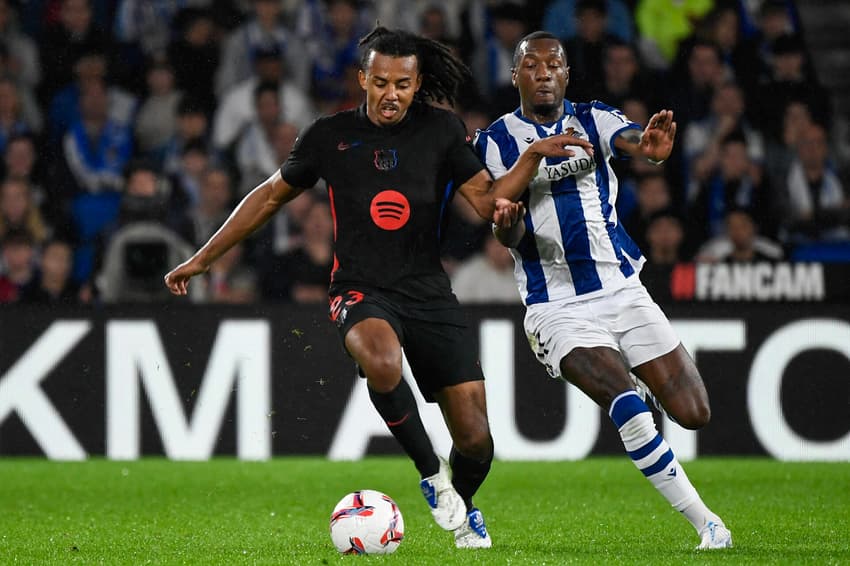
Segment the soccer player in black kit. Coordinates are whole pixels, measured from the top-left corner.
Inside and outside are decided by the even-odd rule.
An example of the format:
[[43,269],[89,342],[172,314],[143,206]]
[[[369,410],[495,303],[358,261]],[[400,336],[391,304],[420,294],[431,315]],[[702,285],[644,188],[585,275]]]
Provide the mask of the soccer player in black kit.
[[[335,227],[334,258],[330,289],[330,317],[340,331],[345,348],[366,378],[371,402],[421,474],[420,486],[438,525],[454,532],[457,548],[485,548],[492,545],[481,514],[471,500],[488,473],[494,454],[488,422],[483,377],[476,354],[467,346],[473,342],[463,310],[459,306],[440,261],[439,246],[448,201],[459,191],[482,217],[500,227],[513,224],[522,208],[499,195],[515,193],[532,179],[543,156],[561,157],[574,155],[565,145],[580,145],[591,151],[589,143],[564,134],[539,140],[523,153],[509,173],[495,182],[473,151],[461,120],[451,112],[428,105],[428,101],[454,103],[458,86],[471,79],[468,69],[444,45],[409,33],[377,27],[360,42],[362,50],[360,83],[367,95],[364,106],[318,119],[301,134],[283,168],[248,194],[218,231],[192,257],[165,276],[165,284],[177,295],[186,294],[189,278],[208,270],[212,262],[271,218],[282,205],[322,178],[327,184]],[[419,416],[413,392],[402,377],[402,347],[420,391],[427,400],[439,404],[453,441],[449,465],[436,455]]]

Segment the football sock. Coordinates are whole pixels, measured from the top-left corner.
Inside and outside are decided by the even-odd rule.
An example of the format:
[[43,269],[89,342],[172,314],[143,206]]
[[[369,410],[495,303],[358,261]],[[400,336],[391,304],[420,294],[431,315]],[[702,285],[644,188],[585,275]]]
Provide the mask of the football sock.
[[487,458],[483,460],[468,457],[462,454],[453,446],[450,455],[450,462],[452,470],[452,481],[455,488],[464,501],[468,511],[473,508],[472,501],[473,496],[484,481],[489,472],[493,458],[493,443],[491,436],[489,454]]
[[682,513],[698,532],[708,519],[723,522],[706,507],[669,446],[657,430],[650,411],[648,407],[635,391],[629,390],[618,395],[610,406],[609,415],[617,427],[627,453],[637,467],[674,508]]
[[390,431],[414,463],[422,478],[436,474],[439,470],[439,460],[435,452],[421,420],[413,393],[406,380],[402,378],[395,389],[386,393],[377,392],[367,387],[371,401],[379,414],[387,425]]

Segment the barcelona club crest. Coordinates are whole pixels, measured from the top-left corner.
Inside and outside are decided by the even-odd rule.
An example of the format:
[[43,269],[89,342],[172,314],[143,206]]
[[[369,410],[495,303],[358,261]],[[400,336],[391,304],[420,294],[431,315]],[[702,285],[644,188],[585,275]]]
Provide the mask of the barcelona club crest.
[[374,164],[377,169],[382,171],[386,171],[396,168],[398,161],[396,149],[388,149],[386,150],[375,150]]

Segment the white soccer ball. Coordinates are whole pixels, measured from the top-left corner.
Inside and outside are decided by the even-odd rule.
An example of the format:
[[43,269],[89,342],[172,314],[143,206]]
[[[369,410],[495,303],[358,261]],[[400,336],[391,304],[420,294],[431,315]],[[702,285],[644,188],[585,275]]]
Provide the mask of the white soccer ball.
[[341,499],[332,512],[330,519],[330,533],[333,543],[339,552],[345,554],[390,554],[396,550],[404,536],[404,524],[401,512],[395,502],[387,494],[374,490],[365,489],[348,494]]

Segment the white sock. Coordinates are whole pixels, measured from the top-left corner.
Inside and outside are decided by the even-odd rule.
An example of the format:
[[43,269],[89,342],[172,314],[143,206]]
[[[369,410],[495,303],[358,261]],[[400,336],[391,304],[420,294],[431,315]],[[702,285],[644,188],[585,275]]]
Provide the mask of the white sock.
[[609,415],[617,426],[627,453],[637,467],[674,508],[682,513],[699,533],[708,520],[722,521],[705,505],[669,446],[657,430],[651,412],[635,391],[628,391],[617,396],[610,406]]

